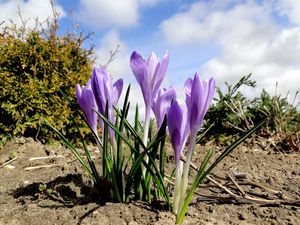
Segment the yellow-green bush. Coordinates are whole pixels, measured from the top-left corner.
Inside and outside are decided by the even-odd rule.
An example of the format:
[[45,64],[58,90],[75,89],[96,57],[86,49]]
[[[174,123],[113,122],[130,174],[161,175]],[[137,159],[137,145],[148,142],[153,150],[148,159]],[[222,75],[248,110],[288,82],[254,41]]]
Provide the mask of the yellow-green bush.
[[72,101],[75,101],[75,87],[76,83],[85,84],[90,74],[93,61],[92,57],[93,53],[92,48],[88,49],[83,48],[84,37],[71,32],[61,36],[57,35],[57,19],[54,22],[49,24],[47,29],[31,29],[17,28],[13,25],[2,30],[0,34],[0,139],[2,143],[12,137],[17,136],[38,137],[39,140],[48,141],[53,137],[52,132],[48,132],[46,127],[42,125],[45,118],[52,124],[57,127],[62,128],[67,136],[72,136],[75,129],[74,125],[70,119],[71,110],[67,103],[61,96],[58,90],[62,89]]

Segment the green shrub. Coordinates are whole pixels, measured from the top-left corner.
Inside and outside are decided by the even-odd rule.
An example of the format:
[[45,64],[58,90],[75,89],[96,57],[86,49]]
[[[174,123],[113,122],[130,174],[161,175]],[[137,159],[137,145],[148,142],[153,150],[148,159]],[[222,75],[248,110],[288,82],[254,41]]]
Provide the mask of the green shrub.
[[[75,87],[76,83],[84,84],[90,75],[91,69],[93,62],[93,48],[88,49],[82,48],[85,38],[82,34],[68,33],[61,36],[57,35],[58,25],[58,17],[56,13],[55,18],[52,22],[48,21],[48,25],[46,29],[40,28],[42,26],[37,26],[33,29],[26,29],[25,24],[19,29],[13,24],[8,27],[4,27],[0,35],[0,138],[1,143],[14,136],[38,137],[39,140],[48,141],[55,137],[52,133],[48,132],[46,127],[42,126],[44,119],[47,119],[53,126],[64,128],[64,131],[67,136],[73,136],[75,129],[74,124],[70,118],[71,114],[71,110],[66,101],[61,98],[58,90],[62,89],[71,100],[75,101]],[[41,25],[38,21],[36,25]]]
[[265,90],[263,90],[260,96],[254,99],[252,107],[248,110],[250,115],[252,115],[254,121],[256,122],[262,118],[267,115],[273,119],[269,122],[267,127],[265,127],[265,131],[270,135],[274,133],[280,136],[285,138],[290,135],[294,135],[300,131],[300,113],[297,109],[295,102],[298,96],[298,92],[297,91],[294,97],[294,101],[290,104],[287,98],[289,96],[283,97],[280,95],[276,95],[272,96]]
[[256,87],[256,82],[250,79],[251,74],[248,75],[241,78],[236,84],[232,85],[225,82],[226,87],[226,91],[224,92],[218,87],[216,88],[217,96],[215,99],[215,103],[211,105],[205,118],[206,122],[204,128],[208,128],[207,126],[212,124],[212,126],[208,132],[206,137],[210,137],[222,143],[227,141],[228,137],[233,137],[241,134],[247,130],[250,129],[253,124],[248,120],[248,116],[246,110],[252,102],[244,96],[240,90],[240,88],[245,86],[252,87]]
[[300,141],[295,137],[299,137],[300,127],[300,113],[296,106],[296,101],[298,96],[298,92],[294,95],[294,100],[291,104],[287,98],[279,95],[272,96],[264,89],[259,96],[251,100],[245,97],[240,90],[241,87],[247,86],[253,88],[256,86],[256,82],[251,80],[251,74],[243,77],[234,85],[226,83],[225,84],[227,88],[223,93],[220,88],[217,88],[217,97],[215,98],[215,102],[210,108],[205,118],[206,122],[204,128],[208,128],[208,124],[213,124],[209,131],[207,136],[211,139],[226,145],[230,141],[240,135],[248,129],[258,123],[266,117],[270,118],[266,124],[261,130],[259,135],[265,137],[275,137],[277,142],[290,142],[294,145],[292,142],[298,143]]

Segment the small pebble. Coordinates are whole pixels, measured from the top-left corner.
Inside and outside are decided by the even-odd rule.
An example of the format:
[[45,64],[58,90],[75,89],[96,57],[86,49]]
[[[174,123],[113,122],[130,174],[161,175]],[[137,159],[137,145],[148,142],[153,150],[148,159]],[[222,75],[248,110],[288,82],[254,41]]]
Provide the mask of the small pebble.
[[28,185],[30,182],[31,181],[27,180],[23,182],[24,185]]

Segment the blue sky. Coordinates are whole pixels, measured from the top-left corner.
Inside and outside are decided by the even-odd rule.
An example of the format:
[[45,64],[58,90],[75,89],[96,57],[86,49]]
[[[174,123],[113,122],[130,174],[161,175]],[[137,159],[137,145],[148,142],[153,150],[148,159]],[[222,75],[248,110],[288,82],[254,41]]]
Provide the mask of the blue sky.
[[[300,1],[294,0],[173,0],[55,0],[55,6],[61,15],[60,23],[62,32],[68,29],[72,31],[70,10],[73,11],[75,23],[79,25],[79,31],[93,32],[91,43],[95,44],[98,65],[106,62],[109,56],[109,51],[120,45],[120,52],[115,60],[108,68],[114,78],[123,78],[127,83],[135,81],[129,66],[129,58],[132,51],[137,49],[146,59],[152,50],[161,58],[165,51],[168,50],[170,57],[169,69],[163,85],[167,86],[174,85],[180,93],[184,81],[198,71],[204,78],[215,77],[217,85],[222,87],[225,81],[230,83],[236,81],[244,75],[252,73],[259,86],[256,91],[245,90],[246,95],[255,96],[263,87],[274,94],[276,82],[279,83],[278,93],[286,94],[289,89],[292,94],[300,89]],[[38,17],[42,20],[52,15],[49,0],[0,0],[0,22],[10,19],[20,24],[17,14],[17,9],[19,4],[24,18],[33,18]],[[138,85],[133,86],[133,96],[141,96]],[[32,26],[29,21],[28,26]]]

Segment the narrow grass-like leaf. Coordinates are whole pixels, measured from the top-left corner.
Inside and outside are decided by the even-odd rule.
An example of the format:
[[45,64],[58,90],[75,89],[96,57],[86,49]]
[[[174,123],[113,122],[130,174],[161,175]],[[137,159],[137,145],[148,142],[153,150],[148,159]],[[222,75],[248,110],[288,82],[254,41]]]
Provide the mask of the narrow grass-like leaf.
[[113,196],[115,201],[118,202],[122,202],[122,198],[123,199],[121,196],[123,195],[119,192],[123,189],[121,187],[120,189],[118,183],[119,185],[118,179],[120,178],[118,173],[117,175],[115,172],[115,170],[116,169],[112,168],[111,175],[113,190],[114,195]]
[[85,153],[86,156],[94,178],[95,178],[95,183],[99,185],[100,179],[97,169],[96,169],[94,161],[93,161],[90,153],[89,150],[88,150],[86,145],[84,139],[81,134],[78,126],[76,122],[74,117],[72,117],[72,119],[76,127],[76,128],[81,140]]
[[80,163],[85,171],[88,173],[89,177],[95,181],[95,179],[91,171],[88,167],[86,163],[82,158],[75,147],[74,147],[72,143],[68,141],[68,139],[59,131],[54,127],[46,120],[45,119],[45,124],[51,128],[60,138],[63,142],[71,151]]
[[[106,160],[109,158],[109,152],[108,154],[109,148],[109,137],[108,126],[105,122],[104,124],[104,130],[102,132],[103,144],[102,159],[103,173],[103,177],[105,178],[109,178],[108,176],[112,173],[108,173],[108,166],[110,167],[112,166],[107,164],[109,161]],[[108,105],[106,102],[105,114],[106,118],[108,115]],[[112,159],[111,161],[113,161]]]
[[98,184],[101,182],[100,179],[99,174],[97,170],[94,162],[91,157],[90,152],[89,152],[85,143],[83,139],[82,141],[83,146],[85,153],[85,154],[87,157],[90,168],[94,178],[95,178],[95,183]]
[[205,173],[205,176],[211,172],[214,168],[216,166],[229,154],[239,145],[247,138],[251,135],[256,131],[259,129],[266,123],[267,119],[268,118],[265,118],[255,126],[249,130],[240,137],[233,143],[224,151],[222,153],[210,166]]
[[158,186],[161,193],[162,193],[165,200],[168,206],[169,205],[170,207],[170,200],[169,195],[166,189],[164,184],[163,179],[156,166],[155,162],[151,156],[152,155],[148,155],[150,164],[145,161],[144,159],[146,154],[148,154],[149,149],[147,149],[139,155],[137,159],[135,161],[128,175],[128,181],[127,179],[126,189],[125,193],[127,194],[126,201],[130,200],[129,199],[129,194],[136,174],[139,170],[141,166],[141,162],[145,166],[147,170],[151,175],[154,180],[156,185]]
[[203,159],[200,167],[197,174],[192,186],[189,191],[185,199],[183,204],[180,208],[176,218],[176,224],[180,224],[183,220],[185,216],[187,209],[192,199],[194,193],[199,184],[200,183],[202,182],[204,178],[205,170],[210,159],[212,155],[212,151],[208,151],[205,155],[204,159]]
[[165,171],[164,173],[165,163],[166,157],[165,142],[165,137],[160,143],[159,164],[159,170],[162,175],[163,178],[165,173]]
[[[164,180],[159,171],[157,168],[156,164],[152,157],[149,155],[148,155],[150,163],[151,161],[150,167],[144,160],[143,163],[147,169],[151,173],[152,177],[155,181],[155,184],[157,184],[159,188],[161,193],[162,193],[165,200],[168,206],[170,206],[170,198],[167,190],[164,184]],[[155,171],[155,172],[153,171],[151,167],[153,167]]]
[[179,213],[177,214],[176,223],[181,223],[183,220],[189,204],[192,198],[194,192],[199,185],[210,172],[229,154],[242,142],[248,137],[251,135],[263,125],[267,120],[267,118],[263,120],[254,127],[241,136],[241,137],[232,144],[224,151],[222,153],[209,167],[206,171],[205,169],[206,167],[208,162],[212,155],[212,152],[210,151],[207,152],[198,171],[197,175],[189,192],[185,200],[184,204],[181,208]]
[[[130,105],[128,101],[129,97],[130,89],[130,84],[127,89],[124,102],[123,107],[121,114],[120,122],[118,128],[119,132],[123,133],[124,124],[124,120],[126,119],[129,109]],[[120,165],[120,162],[122,157],[122,153],[121,148],[122,148],[121,143],[122,145],[121,140],[122,140],[120,136],[117,134],[116,133],[117,147],[117,165]],[[119,116],[116,117],[119,118]],[[121,169],[120,167],[119,169]]]
[[[139,135],[136,131],[126,119],[124,122],[126,127],[128,130],[133,136],[136,142],[137,141],[138,141],[140,146],[141,146],[145,151],[146,147],[143,142]],[[140,128],[140,125],[138,125],[139,126]],[[118,113],[120,113],[119,111]],[[139,122],[137,123],[139,124]]]
[[[131,149],[135,151],[135,149],[130,142],[129,142],[127,137],[124,137],[122,133],[120,132],[119,131],[113,124],[104,117],[101,113],[97,112],[98,116],[100,116],[106,124],[116,132],[130,148]],[[145,150],[146,149],[145,145],[141,144],[140,146]],[[126,119],[125,121],[125,124],[128,123]]]
[[[93,134],[96,141],[100,146],[102,149],[103,147],[103,145],[97,134],[96,133],[95,134],[93,130],[87,121],[85,117],[82,113],[78,108],[81,108],[77,106],[79,105],[77,105],[72,103],[71,101],[65,93],[60,89],[59,90],[60,94],[65,98],[69,105],[72,110],[73,111],[77,113],[83,121],[85,121],[86,124],[89,128]],[[93,110],[95,111],[94,108]]]
[[199,135],[198,135],[196,140],[196,144],[198,144],[201,140],[207,133],[214,125],[214,123],[212,123],[206,130]]
[[148,153],[154,158],[155,158],[158,152],[160,142],[164,140],[166,136],[166,130],[167,122],[167,118],[165,117],[162,124],[157,133],[153,139],[153,142],[152,139],[148,146],[148,148],[152,149],[152,151]]
[[[148,149],[150,149],[148,156],[152,156],[150,157],[155,161],[157,160],[160,144],[165,140],[166,132],[167,121],[166,117],[165,117],[157,133],[153,139],[149,144]],[[145,196],[146,196],[148,201],[152,200],[151,199],[151,186],[152,176],[148,173],[150,172],[146,171],[145,184]],[[160,174],[163,179],[163,175],[160,171],[161,171],[161,167],[159,167],[159,171],[158,171]],[[150,161],[148,161],[148,164],[150,168],[151,166]]]
[[141,169],[141,164],[145,157],[145,156],[148,152],[147,150],[138,155],[138,156],[133,163],[133,164],[128,174],[127,179],[125,190],[126,197],[126,201],[129,201],[129,196],[134,180],[137,176],[136,177],[137,172]]
[[[141,164],[139,161],[137,171],[135,172],[134,187],[135,196],[139,196],[140,199],[142,199],[142,188],[141,184],[143,176],[142,175],[142,169]],[[134,139],[134,146],[136,151],[132,151],[133,155],[133,163],[137,160],[140,154],[140,143],[135,137]],[[139,111],[138,104],[136,104],[135,117],[134,130],[137,132],[139,132],[140,128],[139,115]]]

